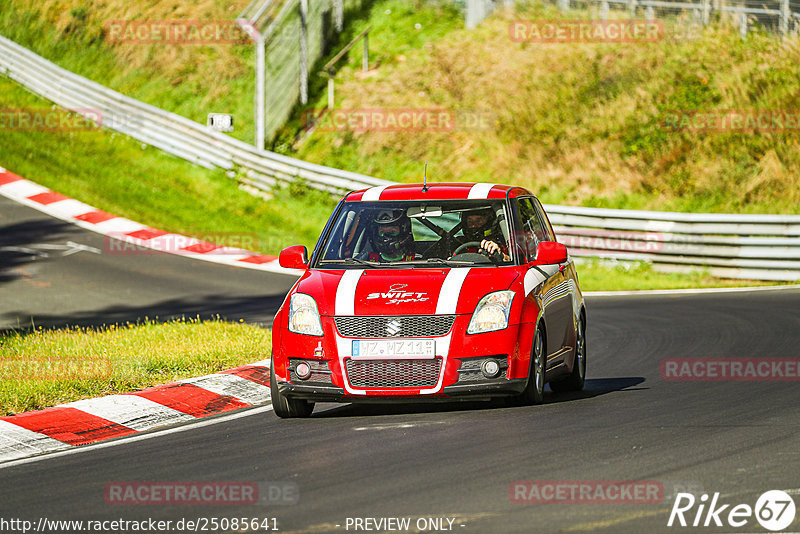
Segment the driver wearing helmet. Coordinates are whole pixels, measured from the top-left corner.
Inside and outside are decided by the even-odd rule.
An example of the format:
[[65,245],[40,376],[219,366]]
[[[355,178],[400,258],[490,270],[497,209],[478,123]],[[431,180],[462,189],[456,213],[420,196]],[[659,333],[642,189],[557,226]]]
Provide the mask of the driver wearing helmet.
[[480,243],[480,247],[473,247],[467,250],[471,252],[485,253],[490,256],[499,255],[505,262],[510,260],[505,240],[496,223],[496,216],[494,212],[489,206],[478,210],[471,210],[462,212],[461,217],[463,234],[467,242],[476,242]]
[[369,259],[375,261],[407,261],[415,259],[413,247],[414,243],[410,220],[404,209],[382,209],[376,214],[370,232],[370,238],[374,251],[369,253]]

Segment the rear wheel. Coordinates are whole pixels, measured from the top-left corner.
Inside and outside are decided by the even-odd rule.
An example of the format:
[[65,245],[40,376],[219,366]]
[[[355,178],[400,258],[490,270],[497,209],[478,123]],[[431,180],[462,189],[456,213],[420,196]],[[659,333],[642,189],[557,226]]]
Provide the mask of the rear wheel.
[[270,385],[272,405],[276,415],[282,418],[302,418],[310,416],[314,408],[314,403],[312,402],[300,399],[291,399],[281,394],[277,386],[275,376],[271,366],[270,373]]
[[543,402],[545,379],[545,367],[546,363],[545,350],[545,337],[542,329],[537,327],[532,347],[530,367],[528,381],[524,390],[519,396],[520,402],[524,404],[539,404]]
[[578,323],[576,334],[576,342],[575,359],[572,371],[566,378],[550,383],[551,389],[556,392],[579,391],[583,389],[585,384],[586,362],[585,322],[582,315]]

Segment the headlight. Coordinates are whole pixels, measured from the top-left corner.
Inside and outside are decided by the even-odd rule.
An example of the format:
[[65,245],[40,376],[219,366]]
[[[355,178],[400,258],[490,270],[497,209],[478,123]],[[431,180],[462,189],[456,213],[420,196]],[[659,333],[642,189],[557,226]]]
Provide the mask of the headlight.
[[468,334],[487,332],[505,329],[508,325],[508,320],[512,302],[515,293],[511,291],[498,291],[484,296],[479,302],[473,315],[467,330]]
[[291,296],[289,315],[289,331],[301,334],[320,336],[323,335],[318,309],[315,300],[311,296],[300,293],[296,293]]

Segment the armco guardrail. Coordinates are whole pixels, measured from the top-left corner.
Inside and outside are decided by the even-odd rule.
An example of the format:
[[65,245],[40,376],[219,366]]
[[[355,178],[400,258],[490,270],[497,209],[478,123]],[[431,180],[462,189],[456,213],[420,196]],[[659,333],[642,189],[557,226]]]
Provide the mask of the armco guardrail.
[[708,268],[712,275],[736,278],[791,281],[800,279],[800,216],[765,215],[697,214],[605,209],[547,205],[546,208],[560,241],[566,244],[572,255],[602,257],[624,260],[645,260],[658,265],[661,270],[685,271],[699,266]]
[[[574,256],[596,256],[626,260],[647,260],[664,269],[685,270],[704,266],[717,276],[772,280],[800,280],[800,216],[707,214],[691,214],[586,208],[550,205],[546,207],[561,241],[567,245]],[[252,185],[267,190],[276,182],[302,180],[317,188],[336,192],[392,183],[381,179],[326,167],[263,151],[219,133],[208,130],[205,126],[130,98],[65,70],[0,36],[0,70],[30,90],[66,108],[100,110],[106,126],[203,166],[231,169],[238,165],[245,170]]]
[[305,180],[312,187],[337,192],[390,183],[384,180],[301,161],[266,151],[259,151],[252,146],[223,134],[209,130],[206,126],[131,98],[68,71],[0,35],[0,72],[34,92],[68,109],[90,111],[101,114],[103,125],[205,167],[231,169],[238,167],[244,170],[251,185],[266,189],[281,181]]

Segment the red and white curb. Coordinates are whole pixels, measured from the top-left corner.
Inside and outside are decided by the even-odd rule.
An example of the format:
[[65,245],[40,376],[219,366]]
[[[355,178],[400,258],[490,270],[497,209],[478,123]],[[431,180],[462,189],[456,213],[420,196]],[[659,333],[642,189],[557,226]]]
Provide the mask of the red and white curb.
[[110,239],[107,244],[110,253],[125,254],[130,249],[143,248],[223,264],[277,273],[299,276],[301,271],[281,268],[276,257],[236,248],[222,246],[197,239],[152,228],[140,223],[110,214],[39,185],[0,167],[0,195],[59,219],[69,222],[83,228],[109,237],[122,242],[112,246]]
[[244,408],[270,403],[269,372],[269,359],[218,373],[162,385],[136,392],[76,401],[50,408],[0,418],[0,463],[132,435],[161,427],[189,422],[210,416]]

